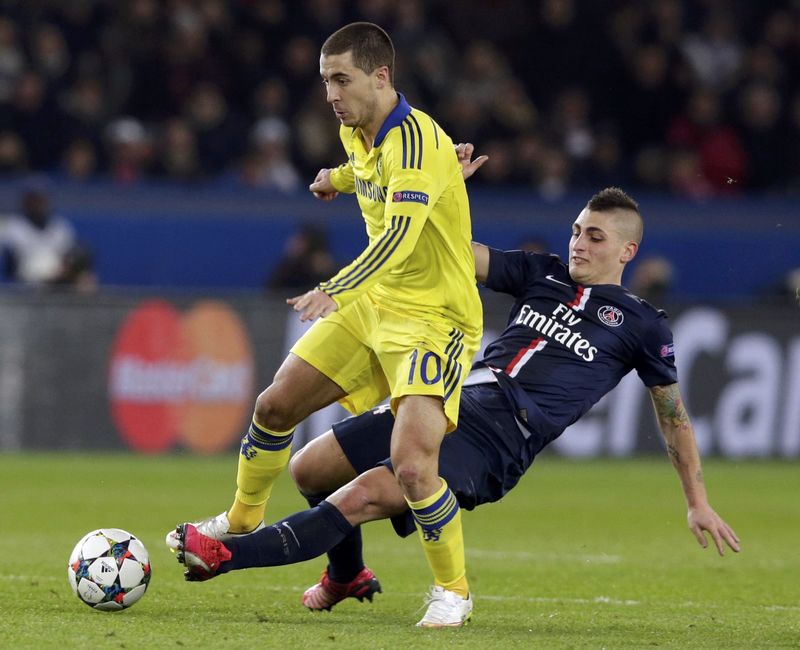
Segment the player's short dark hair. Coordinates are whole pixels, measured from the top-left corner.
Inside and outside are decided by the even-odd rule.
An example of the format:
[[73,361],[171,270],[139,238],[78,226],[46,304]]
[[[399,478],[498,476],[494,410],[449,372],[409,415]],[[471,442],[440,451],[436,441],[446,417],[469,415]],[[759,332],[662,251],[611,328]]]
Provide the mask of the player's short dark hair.
[[636,241],[637,244],[641,242],[643,235],[643,222],[638,203],[620,188],[616,187],[608,187],[595,194],[588,202],[587,207],[590,211],[599,212],[608,212],[616,210],[623,210],[628,211],[629,218],[617,220],[625,222],[620,224],[622,231],[627,238]]
[[355,22],[347,25],[334,32],[324,43],[321,49],[322,56],[339,55],[351,51],[354,65],[369,75],[379,67],[384,66],[388,67],[390,80],[393,84],[393,76],[395,57],[395,51],[391,40],[387,33],[378,25],[367,22]]
[[615,209],[625,209],[640,214],[638,203],[631,197],[621,189],[617,187],[608,187],[595,194],[589,201],[587,206],[591,211],[600,212],[609,211]]

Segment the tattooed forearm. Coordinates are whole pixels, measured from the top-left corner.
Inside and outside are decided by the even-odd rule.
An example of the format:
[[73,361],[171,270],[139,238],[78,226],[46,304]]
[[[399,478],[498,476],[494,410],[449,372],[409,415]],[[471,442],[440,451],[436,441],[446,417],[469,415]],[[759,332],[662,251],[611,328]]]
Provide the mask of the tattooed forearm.
[[675,463],[680,463],[680,455],[678,450],[673,444],[668,442],[667,445],[667,450],[670,457]]
[[693,433],[688,415],[682,400],[677,384],[666,386],[658,386],[650,389],[651,395],[661,430],[664,436],[670,460],[677,466],[686,463],[691,464],[691,454],[686,458],[687,449],[685,444],[690,438],[693,442]]
[[650,392],[660,428],[666,444],[667,451],[673,466],[678,473],[684,492],[685,497],[690,507],[707,502],[700,459],[691,423],[681,397],[678,385],[674,384],[668,386],[659,386],[650,388]]
[[668,386],[658,386],[651,389],[651,394],[655,409],[661,426],[664,431],[676,429],[687,429],[689,426],[689,419],[676,383]]

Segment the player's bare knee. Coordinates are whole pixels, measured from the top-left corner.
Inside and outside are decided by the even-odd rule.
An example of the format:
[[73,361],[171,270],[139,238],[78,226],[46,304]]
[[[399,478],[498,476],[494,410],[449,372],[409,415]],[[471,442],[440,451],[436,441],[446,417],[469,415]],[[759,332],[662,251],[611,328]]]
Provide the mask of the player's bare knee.
[[289,472],[298,490],[304,495],[314,495],[323,490],[316,484],[315,477],[317,474],[314,469],[313,463],[308,460],[309,454],[304,454],[307,448],[303,448],[292,457],[289,463]]
[[395,465],[395,475],[400,485],[405,489],[412,488],[418,484],[424,477],[424,473],[421,465],[410,461],[405,461]]
[[261,393],[257,398],[254,411],[254,419],[257,424],[271,431],[279,432],[288,431],[297,424],[296,417],[292,409],[288,407],[285,401],[278,398],[275,391],[270,387]]

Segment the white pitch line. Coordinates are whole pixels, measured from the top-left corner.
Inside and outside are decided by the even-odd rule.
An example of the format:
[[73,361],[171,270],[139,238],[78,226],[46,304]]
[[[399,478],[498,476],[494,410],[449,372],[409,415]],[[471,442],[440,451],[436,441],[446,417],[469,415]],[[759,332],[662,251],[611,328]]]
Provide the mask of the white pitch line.
[[[627,607],[646,606],[652,606],[655,604],[644,601],[632,600],[624,600],[602,596],[591,598],[528,597],[520,596],[505,596],[476,593],[474,598],[478,601],[484,600],[498,602],[520,602],[546,604],[606,605]],[[745,604],[749,609],[767,611],[800,611],[800,606]],[[685,608],[707,609],[715,605],[712,603],[698,603],[687,601],[682,603],[675,603],[674,607]],[[415,595],[411,593],[388,593],[381,596],[411,597]]]
[[599,596],[592,599],[582,598],[566,598],[544,597],[517,597],[482,595],[476,595],[476,599],[502,602],[511,601],[517,601],[537,603],[560,604],[603,604],[625,606],[637,606],[643,604],[639,601],[633,600],[623,600],[615,599],[604,596]]
[[466,549],[467,556],[484,559],[503,561],[509,560],[528,561],[551,564],[555,562],[574,562],[596,564],[619,564],[622,560],[622,556],[603,554],[543,554],[520,551],[518,552],[498,551],[483,549]]

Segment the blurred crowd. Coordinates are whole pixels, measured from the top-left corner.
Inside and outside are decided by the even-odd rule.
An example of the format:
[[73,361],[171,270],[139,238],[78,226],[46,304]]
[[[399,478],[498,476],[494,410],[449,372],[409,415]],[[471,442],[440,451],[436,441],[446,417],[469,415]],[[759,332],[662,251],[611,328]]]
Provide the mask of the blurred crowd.
[[330,33],[352,19],[374,21],[389,30],[398,51],[396,85],[412,104],[431,112],[456,141],[471,141],[491,158],[471,184],[534,187],[543,197],[557,199],[569,189],[618,185],[659,190],[696,198],[747,192],[793,193],[800,191],[800,3],[796,0],[466,0],[456,3],[439,0],[69,0],[0,0],[0,175],[41,171],[79,181],[103,176],[127,184],[150,180],[227,183],[290,192],[305,186],[319,168],[337,163],[342,157],[335,120],[325,101],[318,71],[319,46]]

